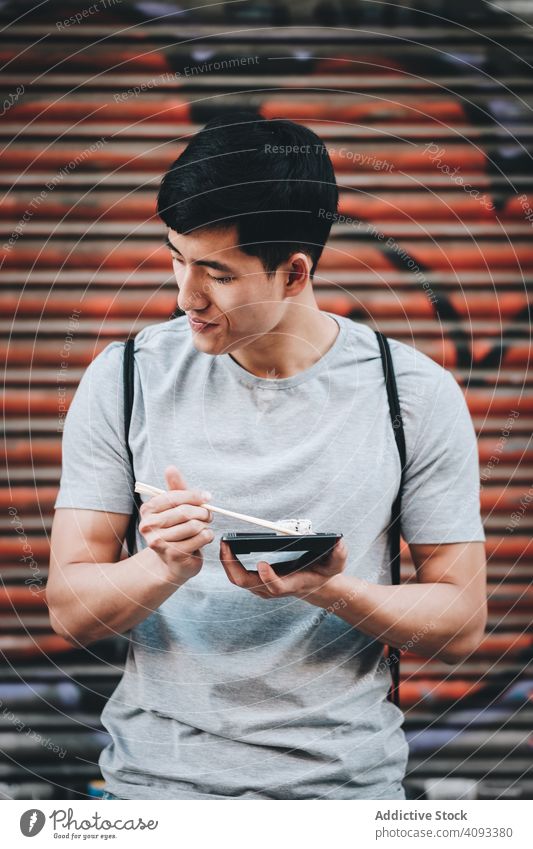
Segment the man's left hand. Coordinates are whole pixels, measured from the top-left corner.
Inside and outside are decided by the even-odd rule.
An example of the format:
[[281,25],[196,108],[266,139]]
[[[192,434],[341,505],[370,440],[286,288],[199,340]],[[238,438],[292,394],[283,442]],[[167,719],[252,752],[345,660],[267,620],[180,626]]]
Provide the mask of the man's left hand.
[[232,552],[228,542],[220,541],[220,559],[230,582],[237,586],[248,590],[259,597],[266,599],[294,596],[320,606],[320,598],[326,584],[334,577],[344,571],[348,556],[348,549],[342,537],[327,555],[309,567],[305,567],[289,575],[281,576],[277,574],[269,563],[265,561],[258,562],[256,571],[248,571]]

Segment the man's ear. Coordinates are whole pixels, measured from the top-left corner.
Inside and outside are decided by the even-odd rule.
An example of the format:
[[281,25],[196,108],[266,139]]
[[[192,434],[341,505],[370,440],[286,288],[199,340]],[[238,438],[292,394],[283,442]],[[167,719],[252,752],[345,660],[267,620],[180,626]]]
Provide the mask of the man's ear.
[[309,258],[304,253],[299,253],[292,256],[288,266],[287,285],[292,289],[297,290],[296,293],[303,289],[310,278],[309,276],[311,266]]

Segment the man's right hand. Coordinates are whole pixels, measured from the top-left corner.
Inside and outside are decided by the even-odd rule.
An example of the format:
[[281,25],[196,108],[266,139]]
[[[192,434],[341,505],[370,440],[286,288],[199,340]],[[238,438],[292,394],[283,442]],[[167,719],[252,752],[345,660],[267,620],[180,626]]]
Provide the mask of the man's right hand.
[[212,520],[212,513],[200,505],[212,499],[210,493],[199,490],[189,490],[186,483],[176,466],[169,466],[165,471],[165,477],[168,489],[167,493],[154,496],[141,505],[139,528],[149,547],[156,552],[168,568],[170,581],[182,584],[199,573],[203,564],[203,556],[201,548],[213,540],[214,534],[208,525]]

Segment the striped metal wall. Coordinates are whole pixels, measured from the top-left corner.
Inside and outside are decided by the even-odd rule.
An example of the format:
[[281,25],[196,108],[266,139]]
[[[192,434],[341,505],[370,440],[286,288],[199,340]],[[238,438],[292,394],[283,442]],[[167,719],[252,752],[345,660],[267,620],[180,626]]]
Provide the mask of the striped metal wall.
[[[5,463],[1,485],[0,622],[0,796],[68,798],[87,793],[90,780],[98,779],[97,756],[107,739],[99,723],[100,710],[119,679],[126,644],[119,638],[76,651],[50,630],[44,599],[52,509],[60,473],[62,420],[84,368],[108,342],[173,315],[177,294],[154,207],[159,178],[193,132],[213,115],[241,106],[307,123],[326,141],[336,168],[344,220],[335,224],[315,284],[320,307],[371,325],[420,349],[454,372],[464,388],[479,438],[483,514],[488,537],[490,614],[486,638],[476,655],[455,667],[407,654],[404,658],[402,691],[411,750],[407,787],[412,796],[453,791],[429,786],[442,777],[477,783],[477,796],[533,797],[531,746],[533,680],[531,657],[533,478],[530,309],[533,239],[531,36],[527,24],[474,3],[475,21],[441,21],[403,13],[383,19],[363,3],[289,7],[247,3],[232,18],[215,20],[209,10],[195,12],[195,20],[143,21],[139,3],[110,4],[88,20],[65,24],[76,4],[59,3],[12,24],[0,45],[2,230],[2,359],[6,364],[4,385]],[[403,557],[404,578],[413,573],[407,548]]]

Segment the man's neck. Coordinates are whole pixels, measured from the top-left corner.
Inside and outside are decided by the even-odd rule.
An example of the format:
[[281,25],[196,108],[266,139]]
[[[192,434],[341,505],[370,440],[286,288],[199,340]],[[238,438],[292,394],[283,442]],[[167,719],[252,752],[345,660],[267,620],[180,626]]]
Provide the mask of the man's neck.
[[281,322],[271,333],[265,334],[256,341],[244,347],[232,351],[230,355],[240,366],[255,376],[272,379],[288,378],[309,368],[323,356],[332,347],[339,332],[339,326],[333,318],[320,310],[307,308],[299,311],[302,321]]

